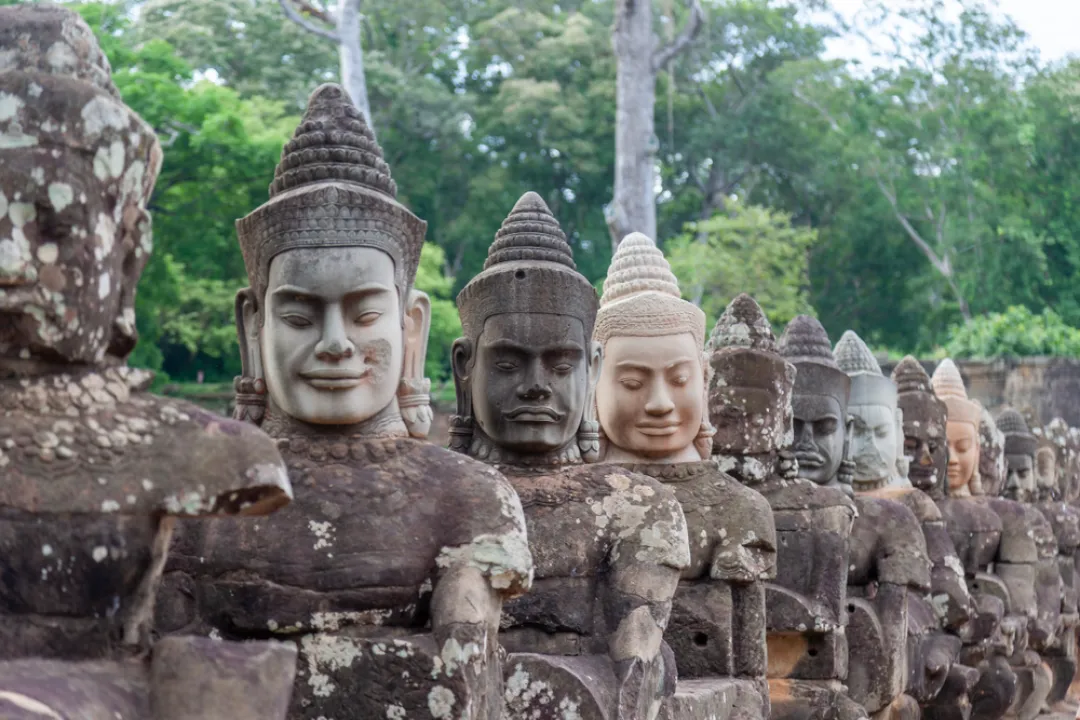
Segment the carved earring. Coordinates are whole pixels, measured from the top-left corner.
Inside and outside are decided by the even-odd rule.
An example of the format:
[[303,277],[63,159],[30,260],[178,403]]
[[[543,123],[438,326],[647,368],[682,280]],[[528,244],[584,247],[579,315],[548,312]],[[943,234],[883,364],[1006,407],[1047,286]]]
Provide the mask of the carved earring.
[[419,439],[427,438],[433,418],[433,412],[430,405],[430,379],[425,377],[415,378],[402,377],[397,393],[399,411],[411,437]]
[[262,378],[255,378],[242,375],[234,378],[234,408],[232,416],[234,419],[260,425],[264,418],[267,404],[267,392],[265,382]]
[[694,440],[694,445],[703,461],[712,457],[713,438],[716,433],[716,429],[711,423],[708,410],[709,404],[708,392],[714,372],[710,362],[708,353],[702,353],[702,363],[704,379],[703,400],[703,409],[702,418],[698,433]]

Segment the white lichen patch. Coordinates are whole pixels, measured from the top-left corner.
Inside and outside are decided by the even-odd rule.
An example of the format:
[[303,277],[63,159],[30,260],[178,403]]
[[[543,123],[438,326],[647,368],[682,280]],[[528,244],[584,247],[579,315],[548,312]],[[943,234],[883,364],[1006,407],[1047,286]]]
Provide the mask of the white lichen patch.
[[14,118],[25,104],[21,98],[15,95],[3,92],[0,92],[0,121],[8,121]]
[[107,558],[109,553],[107,548],[103,546],[95,546],[92,551],[92,556],[93,560],[97,563],[101,563]]
[[300,641],[300,652],[307,665],[308,673],[307,681],[316,697],[330,697],[337,688],[328,673],[352,667],[354,662],[362,656],[362,649],[351,638],[322,634],[305,635]]
[[461,668],[471,663],[482,656],[483,652],[481,646],[475,642],[466,642],[463,647],[456,638],[450,638],[443,645],[440,652],[440,657],[444,671],[447,677],[452,677]]
[[516,586],[526,590],[531,584],[533,571],[532,558],[524,533],[515,531],[499,534],[481,534],[468,544],[443,548],[435,561],[439,568],[452,568],[466,566],[474,567],[487,577],[494,589],[506,589]]
[[107,129],[121,130],[128,126],[128,115],[123,106],[110,98],[102,96],[97,96],[90,101],[82,108],[81,115],[84,125],[84,131],[91,136],[98,136]]
[[49,201],[57,212],[61,212],[74,202],[74,196],[73,189],[69,184],[60,182],[49,183],[48,190]]
[[389,720],[405,720],[407,714],[403,706],[392,704],[386,708],[386,718]]
[[316,539],[312,549],[317,550],[332,547],[334,542],[333,534],[334,530],[332,524],[328,521],[322,522],[320,521],[310,520],[308,524],[310,530]]
[[436,685],[428,694],[428,708],[433,718],[442,719],[451,717],[453,709],[456,699],[452,691],[442,686]]

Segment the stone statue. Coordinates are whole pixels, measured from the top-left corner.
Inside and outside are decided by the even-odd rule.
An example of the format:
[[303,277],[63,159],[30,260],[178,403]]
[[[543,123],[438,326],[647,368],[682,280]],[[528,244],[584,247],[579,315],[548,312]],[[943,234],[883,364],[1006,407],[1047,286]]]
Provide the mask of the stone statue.
[[[592,339],[597,310],[596,291],[575,268],[572,253],[560,227],[541,198],[531,191],[520,198],[496,235],[483,270],[466,285],[457,298],[464,334],[453,346],[453,369],[458,395],[458,416],[452,420],[451,447],[494,465],[507,476],[521,498],[537,575],[532,592],[507,606],[500,639],[508,652],[505,718],[554,718],[572,708],[581,718],[628,719],[656,717],[662,698],[673,693],[675,670],[670,650],[662,641],[679,577],[690,562],[685,517],[672,489],[650,477],[607,464],[582,464],[583,459],[594,460],[599,449],[599,426],[593,418],[593,393],[600,369],[601,349]],[[659,444],[669,438],[657,432]]]
[[[847,597],[848,545],[856,507],[842,490],[798,478],[798,467],[789,450],[793,441],[792,393],[796,378],[795,367],[780,355],[769,321],[755,301],[744,293],[733,300],[716,324],[708,345],[714,374],[709,387],[709,417],[716,430],[713,449],[720,467],[746,485],[761,491],[771,506],[777,531],[777,580],[766,583],[767,672],[773,718],[864,718],[867,711],[849,697],[843,684],[848,672],[848,645],[845,633]],[[827,410],[838,413],[836,406],[823,399]]]
[[[888,484],[896,485],[898,444],[902,429],[902,419],[896,405],[896,386],[882,375],[875,359],[860,338],[849,330],[837,346],[841,353],[836,362],[841,371],[850,374],[852,423],[851,451],[855,457],[853,473],[857,512],[849,545],[848,601],[848,637],[850,661],[848,683],[852,698],[864,705],[871,715],[885,714],[894,717],[919,717],[917,701],[903,691],[910,685],[922,692],[927,672],[918,672],[918,681],[912,684],[908,671],[917,664],[925,666],[926,657],[908,657],[909,641],[918,651],[924,647],[928,629],[919,624],[909,629],[908,617],[912,603],[916,605],[916,616],[930,585],[930,563],[920,521],[907,505],[879,492]],[[936,656],[929,671],[931,687],[923,695],[932,697],[947,675],[951,661]],[[919,632],[915,638],[908,638],[912,628]],[[919,509],[916,495],[908,499]],[[814,392],[815,388],[806,388],[802,392]]]
[[[906,472],[907,464],[897,462],[905,443],[903,415],[898,405],[898,386],[883,376],[873,354],[857,334],[847,330],[835,350],[838,366],[852,377],[852,401],[849,408],[855,417],[852,447],[855,465],[854,477],[856,496],[901,502],[912,512],[919,523],[930,563],[930,593],[922,592],[917,584],[909,586],[906,595],[908,619],[906,693],[924,708],[934,702],[947,681],[962,644],[955,632],[967,619],[970,598],[959,561],[939,510],[932,496],[887,472]],[[905,404],[912,407],[916,427],[922,428],[929,415],[938,415],[940,430],[944,432],[945,408],[932,396],[921,404],[937,412],[928,414],[913,395],[913,385],[905,382]],[[856,521],[856,536],[874,527],[873,517],[882,513],[866,507],[867,512]],[[907,581],[923,579],[918,568]],[[919,369],[929,391],[929,377]],[[960,709],[959,698],[954,698],[955,711]],[[939,716],[944,709],[944,701],[937,706]],[[901,363],[901,374],[908,372],[905,363]]]
[[[125,360],[135,344],[134,291],[151,249],[151,220],[146,208],[162,158],[153,130],[121,101],[105,58],[88,26],[76,13],[50,4],[0,7],[0,309],[0,574],[4,579],[0,599],[0,717],[116,717],[161,720],[227,716],[239,720],[283,717],[297,658],[291,649],[268,643],[239,646],[181,637],[155,646],[150,660],[152,608],[176,518],[229,515],[265,515],[289,502],[292,490],[274,442],[254,428],[145,391],[151,374],[126,367]],[[198,693],[200,714],[168,698]],[[209,672],[226,685],[203,683]]]
[[1005,437],[1005,456],[1008,473],[1002,497],[990,499],[990,504],[1003,521],[1002,547],[1008,547],[1016,561],[996,564],[996,572],[1006,579],[1014,604],[1029,610],[1028,617],[1029,650],[1015,654],[1011,660],[1018,678],[1018,696],[1009,713],[1023,720],[1035,717],[1042,710],[1052,688],[1052,673],[1038,655],[1053,647],[1060,627],[1062,591],[1060,573],[1057,563],[1057,544],[1051,525],[1032,503],[1036,500],[1037,492],[1034,463],[1038,442],[1020,413],[1007,407],[997,418],[997,425]]
[[369,128],[340,85],[317,87],[293,137],[285,146],[270,189],[270,200],[236,223],[250,285],[236,295],[237,322],[245,376],[237,381],[239,411],[277,440],[296,490],[295,502],[267,521],[205,523],[178,544],[167,581],[171,591],[157,612],[163,630],[194,630],[230,638],[279,637],[299,647],[300,666],[289,717],[499,717],[502,691],[497,635],[503,601],[529,589],[532,571],[520,502],[510,486],[495,470],[408,436],[424,432],[422,358],[430,319],[427,297],[412,288],[426,226],[395,199],[396,185]]
[[897,387],[889,378],[884,377],[873,354],[857,334],[848,329],[834,348],[837,364],[851,379],[851,391],[848,410],[853,419],[849,454],[854,464],[853,487],[855,492],[876,490],[889,485],[909,487],[904,451],[903,414],[897,404]]
[[776,535],[771,509],[764,497],[721,471],[711,453],[712,429],[706,411],[709,365],[704,353],[705,313],[681,298],[677,280],[655,242],[638,232],[621,240],[605,281],[594,336],[602,347],[605,363],[595,392],[605,458],[663,482],[675,492],[686,516],[690,547],[690,565],[684,569],[665,636],[675,654],[681,682],[666,714],[671,718],[710,717],[703,705],[724,694],[735,694],[733,717],[766,717],[769,712],[766,678],[765,603],[764,581],[775,579]]
[[795,442],[794,446],[800,477],[822,486],[839,488],[849,495],[853,492],[850,481],[852,465],[848,458],[848,437],[851,424],[848,409],[851,380],[837,365],[828,336],[819,322],[812,317],[800,315],[791,320],[779,342],[779,352],[797,369],[793,402]]
[[1062,582],[1060,629],[1051,645],[1043,654],[1043,659],[1049,666],[1053,675],[1053,683],[1047,700],[1052,710],[1075,716],[1078,707],[1067,698],[1069,688],[1077,671],[1077,597],[1076,552],[1080,542],[1080,512],[1066,500],[1069,489],[1066,475],[1069,468],[1068,427],[1061,418],[1054,418],[1046,427],[1033,430],[1039,435],[1039,446],[1036,453],[1036,481],[1039,496],[1036,507],[1051,524],[1057,544],[1057,563]]

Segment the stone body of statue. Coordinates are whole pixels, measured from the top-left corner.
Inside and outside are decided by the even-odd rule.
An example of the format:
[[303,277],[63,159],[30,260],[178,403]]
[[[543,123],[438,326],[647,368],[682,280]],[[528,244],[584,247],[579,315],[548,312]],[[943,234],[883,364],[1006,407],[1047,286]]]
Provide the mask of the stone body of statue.
[[274,442],[256,429],[206,412],[190,404],[147,394],[151,374],[127,368],[124,361],[136,343],[133,293],[151,249],[150,217],[146,209],[162,158],[154,131],[121,101],[105,58],[87,24],[74,12],[54,6],[33,4],[0,9],[0,323],[0,577],[0,716],[7,718],[81,717],[165,720],[200,717],[245,720],[283,717],[296,664],[295,652],[266,643],[242,646],[181,637],[156,645],[149,659],[153,602],[176,518],[221,515],[264,515],[289,502],[292,490]]
[[1054,711],[1075,715],[1077,708],[1075,700],[1069,697],[1069,688],[1077,671],[1077,603],[1080,581],[1076,570],[1077,548],[1080,544],[1080,511],[1072,504],[1075,499],[1074,458],[1069,436],[1069,428],[1062,418],[1055,418],[1042,429],[1040,434],[1045,446],[1041,447],[1036,464],[1037,484],[1040,489],[1039,509],[1052,525],[1058,546],[1058,563],[1063,585],[1061,629],[1053,646],[1043,655],[1055,678],[1047,701]]
[[[947,408],[946,436],[948,444],[948,496],[938,503],[967,574],[974,601],[976,619],[972,625],[974,637],[967,638],[971,643],[962,653],[963,664],[979,668],[981,676],[973,692],[973,718],[997,718],[1003,716],[1020,695],[1015,670],[1003,666],[1015,664],[1015,657],[1026,649],[1026,617],[1022,616],[1033,603],[1034,544],[1010,541],[1005,521],[993,505],[994,499],[982,497],[984,490],[979,479],[980,455],[980,427],[983,420],[983,408],[969,399],[958,370],[951,360],[944,360],[937,368],[932,379],[933,390]],[[976,639],[997,619],[999,631],[984,639]]]
[[[901,502],[913,513],[921,527],[930,565],[930,594],[910,585],[907,591],[908,620],[906,693],[924,707],[934,703],[949,677],[962,645],[955,631],[967,620],[970,598],[960,563],[938,508],[931,495],[911,485],[905,476],[902,482],[887,473],[890,468],[906,471],[908,462],[899,463],[898,458],[907,443],[897,384],[883,375],[872,353],[857,334],[847,330],[834,350],[839,367],[852,378],[850,411],[853,417],[854,488],[857,496]],[[913,406],[913,415],[918,426],[922,426],[926,412]],[[856,523],[856,535],[866,527],[861,517]],[[944,432],[944,406],[940,406],[940,428]],[[954,702],[958,711],[961,703]]]
[[[1036,507],[1049,522],[1052,528],[1057,548],[1057,567],[1061,582],[1060,626],[1053,642],[1041,655],[1053,674],[1053,681],[1047,702],[1052,710],[1075,716],[1077,706],[1067,701],[1068,689],[1076,673],[1077,590],[1075,568],[1076,549],[1080,542],[1080,512],[1066,501],[1065,472],[1068,464],[1067,439],[1067,426],[1059,417],[1045,427],[1032,429],[1039,441],[1035,457],[1036,495]],[[1047,572],[1043,579],[1051,579]]]
[[[826,487],[797,477],[798,467],[790,450],[793,439],[792,393],[796,380],[796,368],[780,355],[770,324],[756,302],[744,293],[733,300],[719,320],[708,343],[713,374],[708,395],[709,418],[715,429],[713,451],[721,468],[744,484],[761,492],[772,509],[777,535],[777,579],[766,583],[767,674],[772,718],[865,718],[866,710],[848,696],[843,684],[848,672],[848,646],[845,634],[848,560],[847,544],[855,514],[854,504],[840,488]],[[839,423],[837,398],[823,398]],[[847,378],[837,370],[841,388],[846,403]]]
[[581,718],[634,719],[655,717],[663,698],[674,692],[675,670],[670,650],[662,640],[680,575],[690,562],[684,515],[672,489],[650,477],[608,464],[583,464],[583,459],[595,460],[599,451],[599,427],[593,418],[593,393],[600,369],[601,349],[592,339],[598,304],[595,289],[575,268],[571,250],[556,220],[538,194],[528,192],[518,201],[495,236],[483,271],[467,283],[457,298],[464,334],[453,347],[453,369],[458,395],[458,414],[451,425],[451,447],[496,466],[511,481],[523,504],[536,577],[532,592],[506,606],[500,639],[508,652],[505,718],[558,718],[571,707]]
[[266,521],[203,523],[177,542],[157,616],[161,629],[208,632],[228,638],[279,637],[299,646],[300,664],[289,717],[434,717],[498,718],[503,682],[496,639],[502,603],[528,589],[532,571],[520,502],[507,481],[491,468],[409,436],[425,433],[423,361],[430,319],[428,298],[412,289],[426,226],[395,199],[396,187],[369,128],[339,85],[316,88],[294,136],[284,147],[267,202],[236,224],[250,284],[237,295],[237,322],[245,376],[237,380],[239,414],[260,422],[281,448],[296,493],[293,504]]
[[604,364],[595,394],[602,436],[603,459],[655,478],[673,490],[684,510],[690,542],[690,565],[683,571],[665,638],[674,650],[680,681],[664,717],[679,718],[719,717],[710,710],[723,695],[735,696],[729,718],[760,718],[769,716],[766,661],[764,581],[775,579],[776,535],[771,509],[764,497],[720,470],[711,452],[712,429],[705,409],[710,364],[702,348],[706,329],[704,312],[681,298],[678,283],[660,249],[645,235],[633,233],[620,242],[605,281],[594,336],[603,349]]
[[1060,572],[1057,562],[1057,544],[1051,524],[1033,504],[1037,498],[1035,464],[1038,442],[1020,412],[1007,408],[997,417],[997,426],[1004,435],[1007,478],[1000,497],[991,498],[990,504],[1003,522],[1002,546],[1008,549],[1017,562],[995,564],[996,571],[1006,580],[1014,604],[1028,610],[1028,650],[1014,653],[1011,661],[1018,679],[1018,696],[1009,712],[1021,720],[1029,720],[1041,712],[1051,690],[1053,679],[1049,667],[1043,664],[1040,654],[1053,648],[1061,624],[1062,590]]
[[[919,714],[915,701],[903,693],[908,684],[907,661],[907,623],[909,590],[921,594],[929,591],[930,565],[919,521],[905,505],[887,498],[859,493],[853,498],[858,511],[848,544],[847,608],[847,639],[849,650],[848,688],[851,698],[863,705],[872,716],[911,717]],[[849,414],[851,392],[856,383],[837,363],[825,330],[816,320],[803,316],[792,320],[781,341],[781,350],[797,368],[794,396],[795,438],[801,476],[827,486],[835,486],[843,463],[850,463],[845,473],[857,474],[856,466],[845,458],[850,447],[847,434],[857,422]],[[895,389],[879,372],[875,378],[863,373],[857,376],[859,387],[855,398],[868,408],[884,401],[895,406]],[[894,407],[887,418],[895,433],[898,418]],[[856,350],[848,340],[848,360]],[[895,454],[896,437],[888,442]]]

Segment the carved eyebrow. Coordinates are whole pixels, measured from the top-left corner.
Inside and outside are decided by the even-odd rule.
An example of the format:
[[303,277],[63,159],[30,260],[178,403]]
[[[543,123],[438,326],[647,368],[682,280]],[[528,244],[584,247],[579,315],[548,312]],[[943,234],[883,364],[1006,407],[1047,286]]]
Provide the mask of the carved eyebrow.
[[[274,297],[287,296],[291,299],[306,302],[311,302],[325,300],[324,296],[317,294],[306,288],[288,285],[283,285],[273,291]],[[378,283],[362,284],[344,293],[344,297],[352,299],[357,297],[361,298],[390,292],[390,288]]]
[[584,350],[579,345],[569,344],[564,345],[560,345],[543,348],[542,352],[545,354],[567,354],[583,354]]
[[530,354],[530,350],[526,347],[509,340],[503,339],[499,339],[488,343],[488,347],[494,350],[501,351],[507,351],[522,354]]

